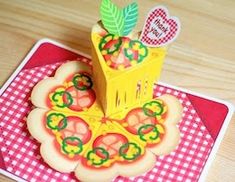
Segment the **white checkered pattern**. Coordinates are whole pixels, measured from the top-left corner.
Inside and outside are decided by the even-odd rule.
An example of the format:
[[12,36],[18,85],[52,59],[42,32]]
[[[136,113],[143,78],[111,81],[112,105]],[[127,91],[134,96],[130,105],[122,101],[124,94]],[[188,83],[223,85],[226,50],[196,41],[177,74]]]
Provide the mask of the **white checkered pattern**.
[[[26,128],[26,117],[31,110],[32,106],[29,100],[31,90],[38,81],[50,75],[54,74],[54,70],[62,63],[51,65],[47,65],[42,67],[38,67],[21,71],[0,98],[1,107],[0,110],[0,143],[1,149],[7,170],[12,173],[26,180],[33,181],[76,181],[74,175],[75,174],[64,174],[57,172],[44,163],[39,152],[39,143],[31,137]],[[203,123],[199,117],[188,99],[186,94],[179,91],[164,87],[159,85],[158,87],[155,87],[155,96],[159,96],[165,93],[168,93],[174,95],[179,98],[184,108],[184,113],[183,118],[179,125],[181,133],[181,142],[175,151],[168,155],[159,157],[154,168],[146,174],[133,178],[118,177],[114,181],[124,182],[133,181],[137,182],[156,181],[197,181],[201,171],[206,161],[214,142]]]

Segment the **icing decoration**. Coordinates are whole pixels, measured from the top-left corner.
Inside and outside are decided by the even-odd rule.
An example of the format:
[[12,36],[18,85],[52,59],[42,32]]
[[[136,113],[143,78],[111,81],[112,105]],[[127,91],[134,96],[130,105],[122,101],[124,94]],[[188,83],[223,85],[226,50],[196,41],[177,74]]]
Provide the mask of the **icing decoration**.
[[148,116],[152,116],[153,117],[159,115],[161,115],[163,111],[163,108],[161,103],[157,101],[152,101],[148,103],[146,103],[144,104],[143,109],[144,113]]
[[148,50],[146,46],[142,44],[143,43],[137,40],[132,40],[129,42],[129,46],[124,48],[124,52],[126,57],[132,62],[139,63],[148,55]]
[[[87,155],[87,160],[93,162],[90,164],[97,166],[101,165],[106,162],[109,158],[109,154],[104,148],[98,147],[97,148],[93,148],[93,150],[89,151]],[[98,161],[97,159],[98,157]]]
[[92,90],[93,83],[89,75],[81,72],[82,73],[77,73],[73,75],[70,79],[65,82],[64,82],[63,86],[58,87],[52,91],[49,95],[49,100],[48,98],[47,102],[50,106],[54,106],[54,108],[58,108],[62,109],[66,108],[69,111],[81,111],[90,107],[94,103],[95,99],[95,94],[93,88]]
[[62,144],[62,150],[67,154],[77,154],[81,153],[83,149],[82,147],[83,145],[81,139],[77,137],[71,136],[72,137],[67,137],[63,139]]
[[173,16],[169,16],[168,9],[163,6],[158,6],[150,10],[145,22],[144,27],[140,36],[140,40],[147,46],[152,47],[159,47],[168,45],[170,43],[176,39],[180,31],[180,22],[178,18]]
[[138,134],[140,137],[140,139],[146,142],[148,141],[148,139],[146,139],[146,134],[145,136],[146,130],[149,132],[148,130],[151,129],[150,131],[154,133],[153,137],[152,135],[149,136],[149,140],[150,140],[152,141],[156,140],[159,136],[159,133],[155,125],[149,124],[148,124],[141,126],[138,130]]
[[96,138],[93,144],[93,147],[101,147],[101,146],[106,149],[106,150],[109,154],[110,158],[114,159],[113,158],[118,154],[118,149],[124,144],[128,142],[128,139],[124,136],[120,134],[114,133],[107,133],[107,134],[99,136]]
[[104,36],[101,40],[100,45],[99,43],[99,48],[103,55],[108,55],[117,54],[122,43],[122,41],[121,37],[116,36],[112,34],[108,34]]
[[141,154],[141,148],[135,143],[125,143],[119,150],[119,155],[123,157],[125,159],[129,161],[130,160],[134,160],[138,158]]
[[99,48],[108,66],[109,66],[114,69],[118,69],[120,70],[129,67],[138,63],[142,62],[147,55],[148,55],[148,51],[147,47],[137,40],[132,40],[126,37],[121,37],[123,38],[110,34],[106,34],[101,40],[99,46]]
[[47,125],[50,129],[54,130],[58,130],[59,131],[65,128],[66,128],[67,124],[67,118],[65,117],[66,116],[60,113],[52,113],[48,115],[47,118]]
[[61,108],[68,107],[71,105],[72,105],[73,101],[72,97],[70,93],[65,91],[57,91],[59,92],[55,92],[52,97],[52,99],[55,103],[56,106]]
[[75,88],[79,90],[87,90],[91,88],[92,86],[92,82],[89,76],[88,76],[84,74],[77,74],[79,75],[75,75],[73,79],[73,83]]
[[134,134],[138,134],[138,130],[140,126],[143,126],[147,124],[147,123],[149,124],[156,125],[157,123],[157,118],[152,116],[150,117],[144,113],[142,108],[134,108],[136,109],[132,109],[127,115],[125,119],[128,125],[129,126],[125,127],[128,131]]

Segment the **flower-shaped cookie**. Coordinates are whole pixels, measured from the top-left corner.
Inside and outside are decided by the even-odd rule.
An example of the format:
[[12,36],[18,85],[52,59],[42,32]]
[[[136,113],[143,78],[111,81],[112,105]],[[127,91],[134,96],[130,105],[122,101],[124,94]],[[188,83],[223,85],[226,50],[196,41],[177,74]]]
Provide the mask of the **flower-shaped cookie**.
[[95,94],[94,86],[91,75],[91,69],[83,63],[76,61],[72,61],[62,65],[57,70],[54,77],[47,78],[38,83],[33,89],[31,97],[32,102],[36,107],[29,115],[27,121],[28,128],[33,137],[41,143],[40,152],[44,160],[53,168],[61,172],[70,172],[74,171],[77,178],[83,181],[109,181],[119,175],[126,176],[134,176],[146,172],[152,168],[156,161],[156,156],[170,153],[178,144],[179,140],[179,131],[176,125],[181,118],[182,108],[178,100],[174,97],[170,95],[165,95],[128,108],[121,112],[112,115],[108,117],[104,115]]

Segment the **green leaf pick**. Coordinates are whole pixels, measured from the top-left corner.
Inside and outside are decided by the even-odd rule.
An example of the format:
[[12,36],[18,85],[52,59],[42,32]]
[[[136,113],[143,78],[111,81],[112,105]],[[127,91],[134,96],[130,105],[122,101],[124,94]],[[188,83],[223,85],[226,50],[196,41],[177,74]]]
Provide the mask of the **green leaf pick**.
[[123,9],[124,21],[123,35],[125,36],[129,34],[135,26],[137,22],[138,14],[138,4],[135,2],[134,2],[130,4]]
[[100,9],[101,19],[104,26],[108,31],[109,33],[114,34],[120,36],[124,35],[123,34],[124,22],[124,18],[123,11],[120,9],[114,4],[109,0],[102,0]]

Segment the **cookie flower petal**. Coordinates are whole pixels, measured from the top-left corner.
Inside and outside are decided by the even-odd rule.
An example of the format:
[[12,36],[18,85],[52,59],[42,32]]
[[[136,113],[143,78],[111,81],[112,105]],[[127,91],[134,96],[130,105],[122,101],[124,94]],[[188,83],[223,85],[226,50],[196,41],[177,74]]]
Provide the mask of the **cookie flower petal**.
[[49,109],[48,102],[47,104],[48,96],[52,88],[56,87],[62,83],[59,79],[58,81],[55,77],[51,77],[46,79],[45,79],[39,82],[33,89],[31,95],[31,101],[33,104],[35,106],[40,108]]
[[73,160],[66,158],[60,153],[55,146],[55,141],[52,139],[48,139],[48,140],[43,142],[41,145],[40,150],[40,154],[41,152],[42,157],[46,163],[54,169],[61,172],[73,172],[76,167],[78,163],[78,160]]
[[164,122],[164,126],[166,129],[163,139],[156,147],[150,148],[148,149],[151,151],[155,154],[158,155],[164,155],[168,154],[174,150],[176,148],[180,141],[180,133],[178,128],[177,125],[179,122],[181,118],[183,109],[178,99],[173,96],[169,95],[164,95],[158,98],[162,100],[163,100],[166,105],[168,106],[168,110],[166,118]]
[[[42,157],[46,162],[48,164],[53,168],[61,172],[72,172],[75,168],[78,162],[76,159],[76,161],[70,160],[69,159],[64,157],[56,148],[56,146],[54,140],[54,136],[48,132],[44,122],[42,121],[45,121],[46,110],[38,108],[37,108],[30,112],[28,116],[27,121],[27,126],[31,134],[37,141],[41,143],[40,150]],[[58,165],[54,165],[55,162]]]
[[63,83],[67,78],[70,75],[72,75],[80,71],[86,72],[90,74],[91,74],[91,70],[90,67],[84,64],[77,61],[71,61],[59,67],[55,73],[54,77],[50,77],[43,80],[38,83],[33,89],[31,95],[31,100],[34,105],[38,107],[44,108],[48,108],[49,107],[47,101],[46,103],[49,94],[51,90],[52,89],[59,86],[59,85],[63,85]]
[[102,112],[99,106],[96,101],[96,97],[95,93],[93,89],[93,82],[91,78],[91,71],[90,67],[83,63],[76,61],[73,61],[66,63],[59,67],[56,72],[54,77],[50,77],[45,79],[41,81],[33,88],[31,96],[31,100],[33,104],[37,107],[47,109],[51,109],[63,112],[71,112],[75,113],[89,110],[93,110],[94,115],[100,116]]
[[156,156],[147,150],[146,153],[139,159],[133,162],[128,163],[124,164],[115,163],[115,164],[108,168],[104,168],[98,169],[90,168],[84,165],[80,162],[79,163],[75,170],[75,174],[77,178],[85,182],[93,181],[102,182],[108,182],[120,175],[125,177],[136,176],[136,175],[144,173],[148,171],[154,167],[156,160]]
[[47,110],[39,108],[36,108],[30,112],[27,118],[27,126],[30,133],[35,139],[41,143],[49,139],[53,138],[52,135],[47,132],[46,129],[45,125],[43,121],[44,121],[45,113],[46,115]]

